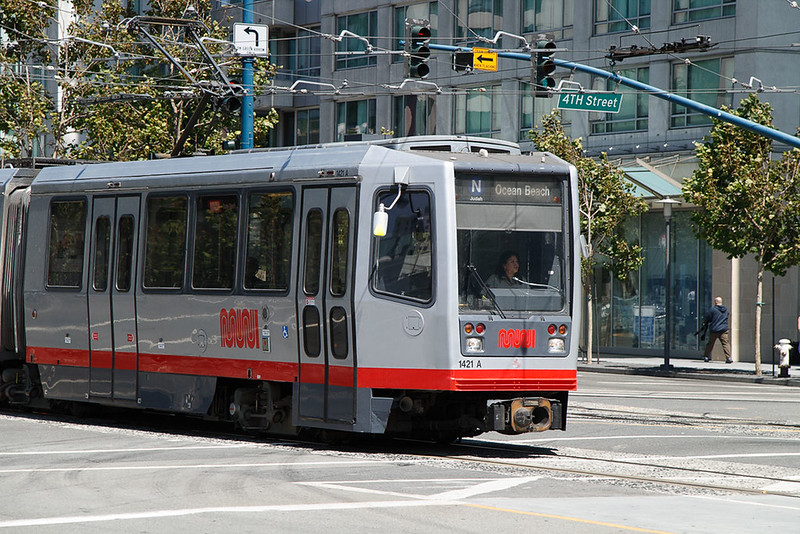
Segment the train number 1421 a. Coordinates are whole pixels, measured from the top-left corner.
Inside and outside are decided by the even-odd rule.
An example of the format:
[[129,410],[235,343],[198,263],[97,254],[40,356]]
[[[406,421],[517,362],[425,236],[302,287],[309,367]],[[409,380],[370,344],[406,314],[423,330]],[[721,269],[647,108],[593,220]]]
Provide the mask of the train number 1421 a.
[[459,363],[459,368],[464,368],[468,369],[477,368],[482,368],[482,365],[480,360],[460,360]]

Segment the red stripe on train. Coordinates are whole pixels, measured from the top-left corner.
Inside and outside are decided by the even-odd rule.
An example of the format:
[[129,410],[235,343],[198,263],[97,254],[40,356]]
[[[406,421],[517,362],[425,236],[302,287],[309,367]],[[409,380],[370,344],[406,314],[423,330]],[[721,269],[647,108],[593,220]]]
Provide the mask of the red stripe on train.
[[[371,368],[363,367],[357,369],[357,385],[362,388],[439,390],[450,391],[569,391],[577,389],[577,373],[575,369],[559,370],[511,369],[507,370],[479,369],[425,369]],[[288,382],[297,382],[298,368],[297,363],[256,361],[192,356],[180,356],[156,354],[139,354],[139,371],[146,372],[261,379]],[[29,361],[38,364],[89,367],[89,351],[36,347],[29,349]],[[351,367],[331,365],[329,369],[329,385],[351,387],[354,382],[354,371]],[[323,364],[304,364],[299,368],[303,382],[321,384],[325,383],[325,368]],[[117,368],[135,370],[135,353],[118,353]]]

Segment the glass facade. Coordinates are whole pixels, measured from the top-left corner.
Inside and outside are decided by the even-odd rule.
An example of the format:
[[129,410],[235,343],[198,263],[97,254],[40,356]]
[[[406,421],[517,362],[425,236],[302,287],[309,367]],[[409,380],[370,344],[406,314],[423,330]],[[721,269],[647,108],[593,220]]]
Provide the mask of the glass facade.
[[[649,349],[661,351],[664,346],[666,311],[665,249],[666,241],[665,221],[662,212],[649,212],[638,218],[627,222],[625,229],[628,240],[640,242],[644,249],[645,263],[639,271],[631,273],[625,281],[617,280],[604,265],[598,265],[596,275],[597,283],[594,315],[596,319],[598,342],[602,349]],[[672,246],[671,277],[672,324],[670,346],[677,351],[696,351],[702,349],[702,341],[693,335],[699,328],[700,317],[711,299],[711,248],[705,242],[697,240],[691,229],[691,212],[675,212],[671,221]]]
[[[369,12],[342,16],[337,16],[337,37],[344,30],[368,39],[373,47],[378,47],[379,45],[373,36],[379,35],[377,10]],[[349,55],[336,56],[335,69],[357,68],[377,64],[376,55],[355,54]],[[336,43],[336,52],[363,52],[367,49],[366,44],[363,40],[350,36],[345,36],[341,41]]]
[[551,34],[557,39],[567,39],[573,37],[573,22],[574,0],[521,0],[523,33],[534,33],[543,32]]
[[[649,95],[606,79],[596,78],[594,85],[595,90],[621,93],[623,96],[619,113],[592,113],[590,121],[593,134],[614,133],[621,132],[640,131],[648,129],[648,113]],[[616,70],[620,76],[636,80],[645,84],[649,84],[649,68],[645,67]]]
[[465,93],[454,95],[454,133],[492,137],[500,134],[500,98],[495,94],[500,92],[500,85],[484,88],[476,88],[470,89]]
[[456,22],[455,35],[459,44],[486,46],[485,42],[481,43],[474,37],[478,36],[493,40],[496,33],[503,29],[503,0],[457,0],[456,7]]
[[595,0],[595,18],[594,27],[596,35],[617,32],[630,31],[633,24],[640,29],[650,29],[650,22],[651,4],[650,0]]
[[672,16],[673,24],[678,24],[707,19],[735,16],[736,10],[736,0],[673,0],[673,14]]
[[[520,82],[520,102],[519,107],[520,111],[519,126],[520,124],[519,137],[520,142],[530,140],[529,131],[541,125],[541,120],[543,116],[552,112],[556,105],[555,98],[534,98],[532,95],[532,84],[525,82]],[[571,126],[571,112],[568,110],[561,110],[561,123],[566,134],[570,136]],[[556,77],[556,85],[560,80]]]
[[345,141],[345,135],[360,134],[374,134],[376,131],[376,99],[368,99],[364,100],[341,102],[336,104],[337,123],[336,128],[336,141]]
[[[733,95],[725,90],[730,86],[733,75],[734,62],[732,58],[715,58],[704,60],[697,60],[687,64],[682,62],[673,64],[672,69],[672,92],[689,99],[717,108],[723,105],[732,105]],[[697,126],[705,126],[711,124],[711,120],[707,115],[689,109],[679,104],[671,103],[671,128],[679,128]]]
[[418,135],[432,135],[436,133],[436,123],[435,119],[436,111],[435,104],[436,100],[434,97],[419,95],[406,95],[393,98],[393,112],[392,129],[395,137],[402,137]]

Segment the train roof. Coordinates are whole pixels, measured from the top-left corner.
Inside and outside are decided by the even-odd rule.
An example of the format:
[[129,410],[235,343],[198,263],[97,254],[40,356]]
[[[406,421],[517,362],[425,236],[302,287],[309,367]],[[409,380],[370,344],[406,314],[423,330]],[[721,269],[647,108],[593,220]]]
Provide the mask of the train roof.
[[[337,143],[324,145],[234,152],[226,155],[50,167],[40,170],[32,185],[33,192],[67,192],[93,190],[101,191],[132,187],[139,188],[179,187],[183,185],[226,185],[234,187],[238,184],[260,182],[289,182],[301,179],[350,179],[361,174],[363,165],[407,165],[416,162],[452,162],[461,170],[508,172],[521,170],[521,166],[541,172],[564,174],[566,163],[552,155],[544,153],[523,156],[510,150],[517,145],[504,141],[446,136],[424,136],[420,141],[412,143],[404,139],[348,143]],[[452,149],[464,149],[459,151],[444,151],[447,142]]]

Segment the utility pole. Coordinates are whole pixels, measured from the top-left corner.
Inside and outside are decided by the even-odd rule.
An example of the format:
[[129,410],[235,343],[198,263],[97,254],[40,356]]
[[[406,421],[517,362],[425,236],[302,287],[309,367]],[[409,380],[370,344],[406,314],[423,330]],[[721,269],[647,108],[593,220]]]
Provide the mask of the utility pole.
[[[253,149],[254,112],[254,102],[253,95],[254,91],[253,82],[254,76],[253,71],[254,61],[254,57],[244,57],[242,60],[243,67],[242,78],[242,85],[244,90],[244,94],[242,98],[241,119],[241,131],[240,148],[245,149]],[[243,0],[243,9],[242,22],[250,25],[253,21],[253,12],[254,0]]]

